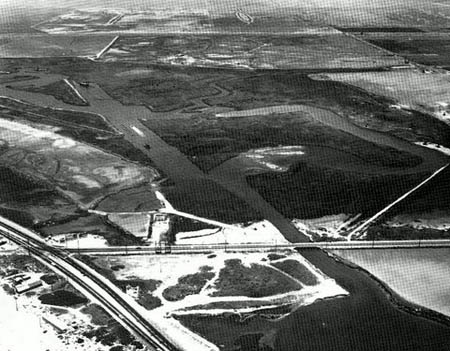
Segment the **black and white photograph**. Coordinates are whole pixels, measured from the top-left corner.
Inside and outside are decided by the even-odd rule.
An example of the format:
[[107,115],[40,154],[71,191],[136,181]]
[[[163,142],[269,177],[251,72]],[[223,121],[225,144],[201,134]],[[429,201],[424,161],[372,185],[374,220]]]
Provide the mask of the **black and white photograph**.
[[0,351],[450,351],[450,0],[0,0]]

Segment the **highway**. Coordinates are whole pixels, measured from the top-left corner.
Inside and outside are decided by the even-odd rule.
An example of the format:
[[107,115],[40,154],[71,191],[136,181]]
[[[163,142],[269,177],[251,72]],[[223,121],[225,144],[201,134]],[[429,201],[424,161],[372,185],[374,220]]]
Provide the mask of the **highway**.
[[67,249],[67,251],[83,254],[100,255],[144,255],[169,253],[174,254],[204,254],[217,251],[234,252],[243,252],[280,251],[288,249],[322,249],[329,250],[376,249],[394,249],[417,248],[435,248],[450,247],[450,239],[440,239],[438,240],[424,240],[380,241],[348,241],[326,242],[304,242],[283,244],[269,243],[233,244],[229,244],[189,245],[151,246],[129,246],[98,248]]
[[[26,249],[35,257],[54,271],[68,279],[75,287],[89,298],[96,301],[122,325],[140,340],[150,347],[150,350],[161,351],[168,351],[185,350],[185,346],[175,345],[174,340],[169,340],[157,326],[153,325],[145,318],[139,312],[132,304],[135,303],[122,292],[118,287],[82,262],[77,259],[70,253],[48,245],[33,232],[0,216],[0,234],[9,240]],[[217,350],[206,344],[195,345],[196,350]]]

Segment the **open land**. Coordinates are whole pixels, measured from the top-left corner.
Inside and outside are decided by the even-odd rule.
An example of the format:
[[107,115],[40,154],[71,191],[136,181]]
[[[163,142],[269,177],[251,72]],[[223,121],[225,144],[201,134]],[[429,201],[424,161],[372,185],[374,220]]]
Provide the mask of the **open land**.
[[186,66],[218,68],[257,69],[354,69],[386,67],[404,64],[404,60],[363,42],[335,31],[329,33],[306,33],[294,36],[241,36],[237,42],[235,36],[224,35],[170,36],[145,37],[139,36],[124,36],[117,41],[104,57],[104,61],[137,62],[147,62],[147,64],[168,64],[178,66]]
[[408,60],[423,65],[448,68],[450,64],[448,57],[450,41],[448,41],[446,31],[432,32],[426,31],[411,32],[407,31],[401,32],[372,32],[369,27],[367,32],[364,28],[362,33],[354,33],[364,40],[404,57]]
[[[112,246],[123,245],[134,245],[141,244],[141,241],[137,238],[126,233],[123,229],[110,224],[102,217],[95,215],[88,215],[84,214],[71,220],[62,221],[55,223],[45,223],[42,225],[35,226],[36,228],[42,235],[52,237],[68,234],[75,234],[73,233],[96,235],[100,236],[106,239],[107,243]],[[77,240],[73,240],[73,244],[77,244]],[[80,239],[81,242],[84,239]]]
[[[74,60],[69,60],[51,68],[60,74],[73,68],[71,75],[76,81],[95,80],[110,94],[124,103],[142,104],[161,111],[175,108],[162,98],[166,93],[184,96],[178,103],[178,112],[155,114],[143,122],[172,145],[181,147],[183,152],[191,156],[191,160],[205,169],[210,169],[227,160],[238,158],[238,175],[242,179],[242,170],[256,170],[265,181],[271,176],[289,175],[297,183],[309,189],[320,189],[317,185],[313,188],[303,181],[312,179],[301,177],[295,172],[285,172],[298,169],[295,165],[300,161],[306,161],[308,168],[330,164],[328,172],[340,172],[347,177],[359,179],[361,187],[357,186],[349,197],[351,203],[368,204],[358,192],[366,186],[369,172],[377,173],[383,167],[383,174],[406,172],[389,161],[399,162],[399,155],[407,156],[403,160],[412,165],[418,161],[417,153],[422,160],[436,162],[436,166],[425,166],[420,175],[413,175],[418,169],[410,168],[411,174],[393,183],[387,177],[379,184],[383,188],[386,183],[391,186],[387,192],[396,186],[394,194],[400,194],[442,162],[444,158],[430,153],[425,156],[419,148],[402,147],[402,153],[377,146],[364,147],[366,142],[359,139],[362,135],[367,135],[364,123],[376,120],[375,129],[382,131],[401,125],[408,121],[408,128],[393,128],[390,133],[410,141],[431,141],[441,144],[447,144],[448,128],[444,123],[414,111],[405,111],[392,107],[394,102],[339,83],[316,81],[302,75],[293,76],[282,72],[261,74],[239,73],[243,77],[237,78],[234,72],[191,68],[161,67],[142,68],[150,72],[148,77],[137,78],[128,64],[106,63],[94,71],[89,62],[80,62],[74,66]],[[203,206],[201,201],[188,201],[193,194],[187,190],[191,183],[184,186],[171,186],[166,189],[167,195],[176,208],[228,221],[243,222],[262,218],[252,213],[248,216],[215,214],[219,201],[213,200],[214,206]],[[295,194],[308,199],[296,190],[279,194],[276,207],[292,218],[308,218],[341,213],[358,214],[344,207],[305,211],[298,209],[298,199],[288,199]],[[280,129],[285,123],[298,124],[298,130],[307,127],[309,132],[315,127],[318,133],[330,133],[327,139],[323,138],[325,145],[312,144],[303,146],[297,139],[286,144],[283,134],[274,133],[273,118],[280,122]],[[335,129],[336,123],[329,128],[314,122],[322,110],[300,105],[305,103],[317,105],[337,113],[336,118],[351,118],[358,115],[358,123],[362,128],[356,139]],[[259,115],[240,118],[236,121],[231,118],[215,117],[238,110],[279,106],[295,106],[298,110],[272,116],[270,108],[265,112],[251,112]],[[242,137],[236,131],[237,125],[247,120],[250,128],[261,129],[261,137],[250,145],[247,140],[242,144],[234,142]],[[276,149],[280,144],[301,149],[285,158],[283,149]],[[262,195],[269,189],[281,191],[280,187],[268,184],[258,188]],[[347,151],[344,144],[351,139],[362,146]],[[367,210],[377,209],[391,199],[386,197]],[[345,137],[339,145],[328,145],[331,141],[336,142],[336,134]],[[196,194],[210,200],[211,196],[203,196],[210,187],[202,186],[202,192]],[[150,85],[151,91],[142,89],[159,76],[157,83]],[[250,208],[239,206],[245,211],[237,210],[239,214],[246,214]],[[187,150],[186,138],[193,141],[191,149]],[[189,125],[188,121],[197,118],[199,123]],[[177,133],[171,138],[162,130]],[[199,113],[191,113],[189,109],[205,110]],[[219,83],[213,83],[223,76],[227,78]],[[220,174],[223,168],[218,167],[214,174]],[[105,79],[106,70],[114,72]],[[169,83],[174,76],[177,81],[175,85]],[[367,155],[362,160],[357,151]],[[322,175],[325,184],[332,184]],[[307,138],[308,134],[303,130],[301,134]],[[373,157],[375,149],[380,154]],[[186,134],[186,126],[192,131]],[[378,159],[382,164],[373,164]],[[24,61],[25,67],[31,64]],[[313,119],[307,114],[312,112]],[[205,132],[200,127],[205,125]],[[197,210],[198,205],[204,209]],[[361,171],[367,174],[362,177]],[[210,145],[210,150],[204,147]]]
[[[412,323],[407,318],[408,314],[398,309],[391,309],[392,303],[376,282],[363,272],[335,261],[326,268],[326,273],[338,278],[339,283],[351,293],[347,296],[337,299],[326,299],[301,308],[281,320],[269,318],[271,310],[266,311],[266,315],[243,319],[236,316],[184,315],[178,317],[182,323],[213,342],[223,344],[226,350],[232,350],[238,345],[279,350],[293,350],[298,348],[326,350],[335,349],[342,351],[355,347],[364,349],[367,345],[367,341],[371,340],[371,350],[383,350],[387,344],[397,349],[405,346],[414,348],[426,334],[426,340],[436,340],[427,346],[437,350],[445,350],[449,333],[441,335],[434,334],[437,330],[445,327],[438,323],[434,323],[432,328]],[[359,319],[363,314],[365,328],[359,329],[357,334],[352,327],[352,320]],[[314,251],[301,252],[308,259],[317,264],[319,258]],[[413,308],[405,302],[400,302],[406,306]],[[390,335],[395,330],[395,339]],[[379,323],[383,319],[387,323]],[[281,311],[271,311],[276,314]],[[370,337],[375,334],[375,338]]]
[[17,89],[21,89],[32,92],[41,93],[53,96],[57,99],[69,104],[80,106],[88,105],[88,103],[75,89],[70,81],[66,80],[54,82],[44,86],[36,87],[32,85],[30,86],[14,87]]
[[450,97],[448,94],[447,87],[449,80],[447,73],[435,72],[425,73],[418,70],[399,70],[393,72],[373,73],[337,73],[322,75],[320,79],[327,79],[339,81],[354,85],[372,93],[394,99],[405,109],[412,109],[422,111],[434,116],[445,122],[449,123],[448,110],[448,105],[450,101]]
[[[53,183],[66,196],[83,206],[89,207],[108,193],[113,193],[123,189],[133,187],[152,180],[153,174],[148,170],[134,164],[128,163],[117,157],[65,137],[60,136],[51,130],[38,129],[35,125],[27,125],[3,119],[1,124],[0,137],[4,145],[4,150],[1,156],[3,164],[38,180]],[[105,193],[106,186],[109,191]]]
[[90,36],[64,35],[58,36],[42,34],[17,34],[13,35],[7,34],[0,34],[0,58],[12,58],[16,57],[20,58],[59,57],[89,56],[97,53],[105,46],[105,42],[112,39],[114,35],[94,36]]
[[260,309],[288,306],[287,311],[296,309],[300,306],[311,303],[321,296],[347,294],[339,287],[300,256],[288,251],[284,255],[250,254],[244,255],[228,253],[223,254],[152,257],[144,261],[137,256],[119,257],[99,257],[92,262],[93,267],[113,281],[124,285],[128,280],[145,281],[150,280],[159,282],[153,290],[145,290],[161,301],[162,305],[155,313],[168,313],[172,315],[199,314],[223,314],[228,312],[241,313],[256,313]]
[[[144,234],[147,214],[139,214],[140,220],[126,213],[109,215],[119,226],[112,232],[107,221],[95,215],[65,216],[66,202],[100,210],[147,211],[160,208],[153,190],[160,189],[176,209],[241,225],[244,232],[255,229],[273,240],[280,231],[289,240],[305,239],[288,221],[294,218],[298,229],[319,227],[328,222],[331,226],[374,213],[449,160],[438,148],[450,146],[445,87],[448,83],[442,70],[405,67],[387,72],[392,66],[408,64],[409,59],[374,46],[362,39],[369,25],[376,31],[387,25],[394,32],[424,32],[429,24],[448,26],[447,7],[440,3],[423,5],[416,0],[404,0],[392,11],[368,1],[341,0],[338,7],[332,1],[304,4],[301,11],[282,11],[279,4],[250,4],[224,14],[193,6],[183,10],[69,10],[51,15],[32,28],[47,34],[2,39],[4,57],[26,56],[40,59],[1,60],[0,93],[23,101],[2,100],[3,129],[15,138],[2,144],[10,170],[35,181],[25,189],[48,195],[50,206],[62,202],[65,210],[51,215],[56,219],[40,225],[51,235],[70,232],[99,233],[111,243],[135,243],[123,228]],[[342,350],[370,348],[376,350],[424,347],[439,351],[447,348],[448,327],[403,311],[420,312],[406,302],[394,306],[375,282],[363,273],[328,258],[324,253],[313,250],[303,253],[311,263],[291,251],[278,255],[213,254],[198,256],[152,256],[148,261],[135,257],[84,258],[154,316],[182,324],[226,349],[289,349]],[[372,228],[372,239],[393,236],[408,237],[426,229],[429,238],[448,234],[442,224],[428,223],[427,228],[398,227],[399,216],[423,217],[448,209],[445,185],[440,193],[427,192],[426,187]],[[128,334],[112,325],[99,307],[91,304],[81,310],[92,317],[91,323],[99,325],[83,335],[111,346],[119,343],[133,346]],[[16,203],[12,192],[3,211],[29,222],[40,216],[17,211],[22,203],[29,207],[35,202],[22,199]],[[69,289],[43,294],[42,300],[60,305],[67,296],[71,302],[82,302],[75,292]],[[329,80],[332,74],[370,77],[370,84]],[[209,227],[178,221],[178,227],[201,230],[187,235],[211,236]],[[113,180],[98,170],[103,161],[118,166]],[[412,93],[423,98],[409,98],[410,91],[399,85],[401,80],[414,83]],[[120,31],[121,36],[102,56],[98,53]],[[386,87],[380,79],[393,72],[397,80]],[[439,187],[449,182],[444,174],[428,186]],[[12,141],[20,140],[20,152],[11,154]],[[65,79],[75,89],[58,91]],[[236,240],[237,233],[221,233],[222,238]],[[36,150],[53,150],[44,157],[32,154]],[[155,185],[156,178],[166,172],[170,177]],[[304,225],[297,218],[318,218]],[[277,231],[264,227],[266,217]],[[81,158],[80,147],[90,156]],[[31,141],[33,148],[21,145]]]

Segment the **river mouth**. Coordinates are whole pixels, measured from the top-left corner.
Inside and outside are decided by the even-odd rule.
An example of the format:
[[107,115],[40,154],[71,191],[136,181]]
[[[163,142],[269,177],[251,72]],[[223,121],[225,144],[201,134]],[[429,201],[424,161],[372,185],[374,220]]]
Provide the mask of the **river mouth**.
[[[350,292],[349,296],[319,301],[311,305],[303,307],[280,321],[269,321],[260,317],[255,317],[242,323],[232,316],[224,317],[208,317],[180,318],[182,323],[218,345],[224,345],[223,350],[234,350],[240,338],[246,335],[261,335],[260,338],[253,338],[253,344],[241,348],[241,350],[256,350],[255,346],[262,350],[292,351],[297,350],[332,351],[366,350],[370,351],[403,350],[419,350],[442,351],[447,350],[450,339],[450,327],[423,317],[406,312],[393,303],[388,295],[375,280],[365,273],[330,258],[325,252],[318,250],[302,250],[301,254],[328,276],[332,277],[345,289]],[[272,344],[263,348],[268,335]]]

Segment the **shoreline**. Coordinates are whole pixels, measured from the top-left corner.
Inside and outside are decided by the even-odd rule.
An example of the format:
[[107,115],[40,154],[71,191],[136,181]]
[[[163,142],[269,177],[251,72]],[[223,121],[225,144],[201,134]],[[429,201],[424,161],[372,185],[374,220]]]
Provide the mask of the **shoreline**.
[[404,298],[395,291],[386,283],[367,270],[350,261],[335,254],[329,251],[324,251],[328,256],[336,262],[345,266],[359,271],[365,274],[374,281],[385,294],[390,302],[399,310],[409,314],[439,323],[445,326],[450,326],[450,316],[446,316],[446,315],[423,306],[412,303]]

